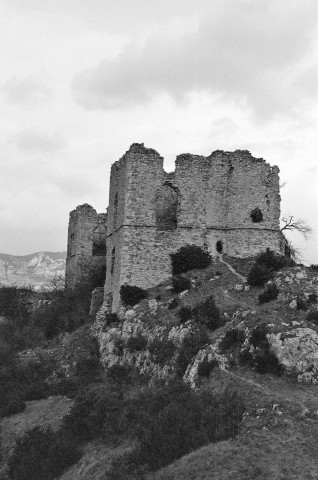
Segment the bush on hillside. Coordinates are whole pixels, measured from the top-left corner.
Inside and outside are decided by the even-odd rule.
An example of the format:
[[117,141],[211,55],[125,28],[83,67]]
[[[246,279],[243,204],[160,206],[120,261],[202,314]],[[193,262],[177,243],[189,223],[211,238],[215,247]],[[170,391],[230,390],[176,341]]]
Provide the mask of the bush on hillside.
[[121,393],[116,389],[112,388],[108,385],[104,384],[102,385],[92,386],[82,393],[77,396],[73,405],[69,413],[64,420],[64,428],[76,438],[83,441],[90,441],[103,436],[104,428],[106,425],[109,438],[105,440],[111,440],[110,430],[116,435],[120,428],[119,424],[121,416],[122,404],[122,398]]
[[149,343],[148,349],[154,361],[155,362],[162,366],[169,362],[173,356],[175,352],[175,345],[172,340],[155,338]]
[[18,439],[12,455],[10,456],[8,464],[8,470],[9,478],[13,480],[52,480],[60,476],[65,469],[78,461],[81,457],[81,452],[76,442],[67,435],[65,431],[55,433],[49,428],[43,429],[36,427],[26,433],[23,437]]
[[193,245],[187,245],[180,248],[176,253],[170,254],[172,266],[172,271],[173,275],[181,274],[193,269],[203,269],[208,267],[211,263],[212,259],[210,253],[200,247]]
[[189,307],[181,307],[179,311],[177,312],[180,319],[180,324],[182,324],[188,321],[192,318],[192,309]]
[[198,328],[194,330],[188,335],[184,338],[180,347],[179,352],[176,359],[176,373],[179,377],[183,376],[189,364],[195,355],[206,345],[210,343],[210,339],[205,330],[202,326],[198,326]]
[[176,309],[179,304],[179,300],[177,298],[173,298],[169,303],[168,305],[168,309],[171,310]]
[[196,392],[182,382],[172,382],[174,383],[159,387],[146,389],[127,406],[127,418],[134,423],[138,444],[130,459],[137,464],[147,464],[152,471],[169,464],[176,459],[212,441],[216,441],[225,439],[236,434],[244,411],[244,406],[236,391],[226,390],[216,397],[208,391]]
[[256,256],[256,264],[261,265],[273,271],[277,271],[281,269],[288,264],[287,258],[267,248],[265,252],[262,252]]
[[179,276],[173,276],[172,279],[173,292],[176,293],[180,293],[191,288],[191,282],[188,278],[181,275],[177,275]]
[[216,329],[225,324],[225,321],[221,317],[220,310],[216,305],[213,296],[209,296],[203,303],[196,306],[192,308],[191,315],[194,321],[200,324],[205,326],[212,331]]
[[312,310],[310,310],[306,318],[306,321],[313,323],[318,325],[318,310],[314,309]]
[[148,294],[147,291],[141,288],[136,286],[126,285],[122,285],[120,289],[120,296],[122,303],[126,306],[133,306],[137,304],[143,299],[147,298]]
[[318,301],[318,297],[316,293],[312,293],[310,294],[309,294],[308,298],[308,302],[311,304],[316,304]]
[[298,296],[296,300],[297,304],[297,309],[300,310],[308,310],[308,306],[307,302],[304,297]]
[[215,360],[210,360],[210,361],[206,358],[198,365],[198,369],[197,372],[200,377],[204,377],[208,378],[210,375],[214,368],[218,366],[218,362]]
[[276,299],[278,295],[279,291],[279,290],[276,285],[276,284],[271,283],[267,285],[263,293],[260,294],[258,298],[260,304],[266,303]]
[[127,341],[126,346],[127,350],[132,353],[137,352],[139,352],[145,349],[147,345],[147,338],[140,334],[136,336],[131,336]]
[[264,286],[266,282],[272,279],[273,275],[271,270],[265,266],[257,264],[254,264],[254,265],[250,271],[247,278],[248,284],[251,286]]
[[318,264],[311,264],[309,268],[314,271],[318,271]]
[[270,351],[270,346],[267,337],[268,332],[268,328],[266,324],[261,324],[263,325],[258,326],[253,330],[250,338],[250,342],[256,349],[254,353],[251,358],[251,363],[254,367],[257,372],[262,373],[271,373],[277,375],[281,375],[283,372],[283,367],[279,362],[275,354]]
[[237,328],[231,328],[233,329],[227,331],[225,335],[221,341],[219,345],[220,353],[224,353],[233,347],[236,348],[240,348],[240,346],[244,343],[246,336],[245,338],[245,333],[244,331]]

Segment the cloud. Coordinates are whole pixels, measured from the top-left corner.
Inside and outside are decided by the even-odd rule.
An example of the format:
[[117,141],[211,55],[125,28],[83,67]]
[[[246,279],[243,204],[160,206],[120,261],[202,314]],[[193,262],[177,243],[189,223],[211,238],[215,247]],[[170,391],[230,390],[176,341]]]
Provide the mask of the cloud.
[[[215,9],[207,11],[206,19],[202,17],[196,31],[185,31],[182,36],[175,36],[166,32],[159,31],[150,36],[144,46],[132,41],[116,58],[103,60],[96,68],[85,70],[74,79],[72,87],[77,102],[87,109],[104,109],[123,108],[151,101],[156,94],[167,93],[177,101],[185,101],[191,92],[202,91],[243,102],[260,117],[270,117],[274,114],[291,114],[297,107],[295,83],[303,63],[313,48],[314,35],[317,22],[318,4],[312,0],[307,0],[305,9],[303,2],[297,0],[289,2],[265,0],[244,1],[230,0],[226,2],[215,2]],[[311,96],[311,91],[307,89],[306,95]]]
[[35,153],[50,153],[62,149],[66,146],[66,142],[62,136],[57,133],[52,133],[40,132],[29,130],[31,131],[22,131],[11,137],[11,142],[17,147],[19,151],[32,154]]
[[0,89],[5,95],[7,100],[15,104],[29,104],[40,103],[47,100],[51,97],[51,93],[48,87],[43,83],[29,76],[27,79],[12,78],[4,82],[0,88]]

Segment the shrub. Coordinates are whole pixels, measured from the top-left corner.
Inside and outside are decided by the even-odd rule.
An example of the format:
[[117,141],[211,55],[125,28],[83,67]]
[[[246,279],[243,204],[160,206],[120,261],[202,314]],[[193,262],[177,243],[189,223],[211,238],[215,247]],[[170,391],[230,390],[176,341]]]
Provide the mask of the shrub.
[[242,330],[235,328],[232,329],[227,331],[225,335],[221,341],[219,345],[219,348],[222,353],[226,352],[228,350],[232,347],[239,347],[244,343],[245,339],[245,332]]
[[198,269],[202,269],[208,267],[211,263],[211,256],[209,252],[205,250],[200,247],[193,245],[187,245],[180,248],[176,253],[170,254],[172,266],[172,271],[173,275],[177,275],[181,273],[184,273],[190,270],[200,268]]
[[146,290],[143,290],[143,289],[136,286],[126,285],[122,285],[120,289],[120,294],[121,300],[125,306],[133,306],[137,304],[143,299],[147,298],[148,294]]
[[79,359],[79,360],[76,365],[75,374],[76,376],[85,377],[89,377],[91,378],[95,376],[97,372],[100,368],[100,362],[98,357],[92,356],[93,357]]
[[299,296],[298,296],[296,300],[297,304],[297,309],[300,310],[306,310],[308,309],[308,305],[305,299]]
[[247,279],[249,285],[254,286],[262,286],[273,277],[272,272],[269,268],[265,267],[267,266],[260,265],[256,263],[252,268],[249,273]]
[[101,437],[103,433],[105,426],[108,427],[108,431],[119,432],[120,413],[122,409],[122,396],[119,391],[105,384],[91,387],[87,390],[76,397],[73,405],[69,413],[64,420],[64,428],[71,433],[74,437],[84,441],[89,441]]
[[9,459],[8,466],[8,473],[11,480],[52,480],[60,475],[66,468],[75,463],[81,458],[81,453],[76,442],[67,435],[64,431],[55,433],[49,428],[43,429],[36,427],[26,433],[23,437],[18,439],[12,455]]
[[254,329],[250,338],[250,342],[256,349],[256,351],[252,358],[252,363],[257,371],[260,373],[272,373],[277,375],[281,375],[283,373],[283,369],[278,360],[276,356],[270,351],[270,347],[269,343],[267,339],[268,328],[264,323]]
[[318,298],[317,294],[313,293],[309,294],[308,299],[308,301],[310,304],[314,304],[318,302]]
[[210,361],[206,358],[199,364],[198,369],[198,375],[202,377],[209,377],[210,374],[215,367],[218,366],[218,362],[215,360],[210,360]]
[[177,298],[175,298],[171,300],[168,305],[168,309],[171,310],[175,309],[179,304],[179,302]]
[[153,358],[155,362],[162,366],[168,362],[173,356],[175,352],[175,345],[172,340],[166,339],[161,340],[155,337],[149,344],[148,349]]
[[173,276],[172,280],[173,292],[176,293],[180,293],[191,288],[191,281],[186,277],[181,276],[183,275],[179,275],[177,276]]
[[132,336],[127,340],[126,347],[130,352],[139,352],[145,349],[147,345],[147,341],[146,337],[141,335],[136,335],[138,336]]
[[261,304],[269,302],[276,299],[278,295],[279,291],[279,290],[276,285],[271,283],[267,285],[263,293],[260,294],[258,298],[260,303]]
[[151,470],[157,469],[170,463],[174,460],[199,447],[212,441],[222,440],[236,434],[244,411],[244,406],[237,392],[225,390],[217,397],[207,391],[199,392],[193,392],[188,386],[174,381],[174,385],[170,384],[157,389],[151,388],[145,391],[136,399],[130,405],[128,416],[140,425],[136,432],[139,444],[130,457],[130,461],[139,464],[147,464]]
[[265,252],[261,252],[256,258],[256,264],[261,265],[273,271],[277,271],[284,267],[286,264],[286,259],[284,256],[280,255],[273,251],[268,248],[267,248]]
[[224,325],[225,321],[221,318],[220,311],[216,305],[212,295],[205,300],[205,302],[194,307],[191,312],[192,318],[198,323],[206,326],[210,330],[214,330],[218,328],[223,325]]
[[318,324],[318,310],[314,309],[312,310],[310,310],[305,320],[313,323]]
[[180,323],[182,324],[186,322],[192,318],[192,312],[191,308],[187,307],[181,307],[179,311],[178,310],[178,315],[180,318]]
[[196,330],[193,331],[183,339],[178,355],[176,359],[176,374],[179,376],[183,376],[186,370],[188,365],[196,354],[206,345],[210,343],[210,340],[206,332],[203,328],[199,326]]
[[314,271],[318,271],[318,264],[311,264],[309,268]]

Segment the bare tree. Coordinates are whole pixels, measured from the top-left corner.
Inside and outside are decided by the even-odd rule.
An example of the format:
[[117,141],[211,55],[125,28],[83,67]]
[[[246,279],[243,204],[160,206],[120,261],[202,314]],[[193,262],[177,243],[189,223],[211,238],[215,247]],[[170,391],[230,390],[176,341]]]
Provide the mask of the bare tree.
[[295,219],[295,217],[291,215],[284,215],[286,216],[282,217],[282,221],[284,224],[281,228],[281,232],[290,231],[295,231],[300,233],[307,240],[312,236],[314,231],[313,230],[304,219],[298,218],[300,219]]

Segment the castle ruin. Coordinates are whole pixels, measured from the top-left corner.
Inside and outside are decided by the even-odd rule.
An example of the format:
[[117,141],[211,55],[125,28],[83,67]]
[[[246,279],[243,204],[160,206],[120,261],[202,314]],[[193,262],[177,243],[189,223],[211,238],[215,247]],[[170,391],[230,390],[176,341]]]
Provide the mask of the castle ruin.
[[120,160],[116,161],[111,168],[108,214],[99,214],[87,204],[77,207],[70,215],[66,277],[67,285],[74,286],[81,278],[81,263],[85,260],[94,263],[106,261],[106,279],[103,299],[115,312],[120,304],[119,289],[124,284],[148,288],[166,280],[171,276],[170,254],[188,243],[207,248],[211,254],[225,253],[231,256],[246,257],[254,255],[268,247],[281,254],[284,246],[279,226],[280,211],[279,170],[277,166],[272,167],[262,159],[254,158],[249,151],[236,150],[235,152],[215,151],[208,157],[183,153],[176,158],[175,171],[168,173],[163,170],[163,158],[153,149],[145,148],[143,144],[133,144]]

